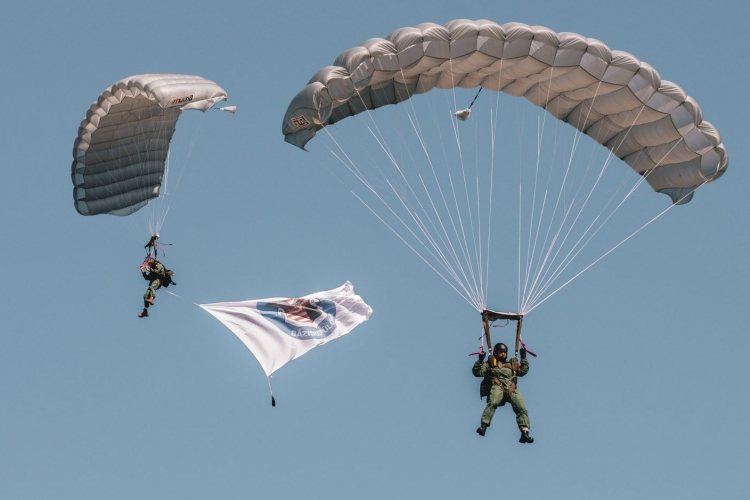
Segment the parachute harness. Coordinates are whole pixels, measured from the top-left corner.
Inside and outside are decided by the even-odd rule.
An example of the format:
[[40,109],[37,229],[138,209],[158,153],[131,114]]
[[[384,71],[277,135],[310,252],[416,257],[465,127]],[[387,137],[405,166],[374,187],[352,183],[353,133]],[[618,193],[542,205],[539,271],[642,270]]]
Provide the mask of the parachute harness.
[[140,266],[141,270],[144,271],[149,268],[151,263],[155,261],[155,260],[150,254],[146,256],[146,257],[142,262]]
[[170,246],[173,244],[165,243],[158,243],[159,235],[156,235],[152,235],[148,243],[144,247],[147,251],[147,259],[151,258],[152,252],[155,259],[158,255],[158,251],[161,250],[164,257],[166,254],[163,247],[166,246]]
[[[483,310],[482,314],[484,330],[484,336],[480,337],[481,341],[480,350],[477,352],[469,354],[469,356],[478,355],[484,352],[484,341],[486,337],[488,349],[492,346],[490,334],[490,327],[505,327],[513,320],[517,321],[515,349],[515,358],[518,359],[519,355],[519,347],[525,350],[526,352],[536,358],[537,354],[527,349],[525,344],[522,340],[521,335],[523,320],[523,314],[499,312],[488,310]],[[493,325],[494,322],[502,319],[506,320],[506,323],[501,325]]]

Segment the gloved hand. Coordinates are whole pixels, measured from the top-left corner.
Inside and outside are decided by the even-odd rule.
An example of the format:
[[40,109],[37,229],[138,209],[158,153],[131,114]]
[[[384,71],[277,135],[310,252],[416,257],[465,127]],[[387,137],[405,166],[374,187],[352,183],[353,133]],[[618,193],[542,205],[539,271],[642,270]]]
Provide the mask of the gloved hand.
[[484,361],[486,354],[483,350],[481,351],[480,351],[478,355],[479,361]]
[[521,359],[526,359],[527,352],[525,348],[522,347],[519,352],[520,354]]

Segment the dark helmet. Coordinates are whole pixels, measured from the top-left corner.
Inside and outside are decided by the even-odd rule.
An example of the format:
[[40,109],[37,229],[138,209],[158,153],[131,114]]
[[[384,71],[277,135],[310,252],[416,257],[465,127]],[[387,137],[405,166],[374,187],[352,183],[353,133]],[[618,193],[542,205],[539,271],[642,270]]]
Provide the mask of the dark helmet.
[[494,347],[493,351],[496,353],[505,352],[507,355],[508,350],[507,346],[505,344],[501,343],[497,343]]

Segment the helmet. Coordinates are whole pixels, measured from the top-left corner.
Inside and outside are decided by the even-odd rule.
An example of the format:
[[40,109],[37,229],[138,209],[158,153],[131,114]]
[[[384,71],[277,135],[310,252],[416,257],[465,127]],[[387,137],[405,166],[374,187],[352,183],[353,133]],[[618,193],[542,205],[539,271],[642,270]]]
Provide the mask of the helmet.
[[494,347],[493,351],[496,352],[505,352],[507,355],[508,350],[507,346],[505,344],[501,343],[497,343]]

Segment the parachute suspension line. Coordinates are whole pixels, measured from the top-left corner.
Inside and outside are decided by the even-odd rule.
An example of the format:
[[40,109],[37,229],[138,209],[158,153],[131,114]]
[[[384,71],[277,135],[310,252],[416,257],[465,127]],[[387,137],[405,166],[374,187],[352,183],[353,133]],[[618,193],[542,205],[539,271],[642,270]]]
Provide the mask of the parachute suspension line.
[[[490,259],[492,255],[490,251],[492,222],[494,191],[495,159],[495,153],[499,114],[500,100],[500,92],[496,92],[494,107],[490,106],[490,129],[491,133],[490,138],[491,157],[490,174],[490,189],[488,202],[487,232],[485,274],[485,287],[482,302],[482,310],[485,310],[488,302],[488,295],[490,280]],[[498,87],[502,77],[504,60],[501,59],[499,69],[497,75]]]
[[[135,149],[135,153],[130,152],[129,154],[144,158],[135,180],[137,184],[135,192],[145,189],[147,185],[143,180],[149,173],[149,151],[153,148],[157,148],[160,144],[167,143],[167,157],[165,161],[165,172],[162,176],[162,180],[159,190],[160,197],[163,189],[163,182],[169,167],[170,120],[162,119],[167,115],[169,108],[151,107],[145,107],[138,110],[139,116],[132,114],[138,118],[135,123],[135,132],[134,137],[138,138],[131,143]],[[144,224],[148,229],[149,233],[152,237],[159,233],[158,219],[157,215],[159,202],[157,197],[146,203],[151,206],[135,217],[125,217],[130,227],[131,233],[138,242],[142,244]],[[152,133],[156,137],[149,137]],[[140,144],[144,144],[141,150]]]
[[[422,210],[428,218],[444,246],[449,250],[453,261],[457,266],[465,282],[468,283],[468,279],[462,265],[460,260],[457,255],[451,239],[448,235],[432,196],[425,183],[424,178],[418,174],[424,192],[428,199],[435,215],[442,229],[442,233],[438,231],[434,223],[419,199],[415,193],[415,196]],[[456,227],[446,201],[433,163],[418,121],[417,122],[410,116],[412,127],[419,141],[432,172],[439,192],[443,201],[443,205],[446,209],[455,233],[458,234]],[[431,235],[428,230],[423,228],[423,231],[435,250],[440,254],[445,268],[450,269],[457,282],[462,282],[445,257],[439,246]],[[417,113],[413,106],[413,101],[409,101],[412,103],[412,108],[415,118]],[[465,250],[461,248],[465,258],[468,261]]]
[[[149,115],[147,120],[138,120],[139,140],[134,142],[137,148],[139,144],[144,144],[144,149],[137,152],[138,156],[146,159],[141,164],[141,169],[139,173],[138,179],[141,179],[148,174],[148,165],[149,149],[154,146],[148,136],[150,128],[153,128],[156,135],[154,142],[158,142],[167,141],[169,133],[166,124],[158,119],[159,115],[164,113],[163,108],[146,107],[143,112],[148,111]],[[148,203],[152,206],[143,212],[140,217],[133,218],[133,223],[137,224],[136,220],[139,218],[146,221],[150,236],[158,234],[155,225],[155,213],[159,204],[156,198]],[[165,172],[162,177],[162,184],[169,164],[169,149],[167,149],[167,155],[165,161]],[[145,189],[147,184],[139,182],[138,189]],[[143,238],[142,233],[136,237],[140,240]],[[161,195],[161,186],[158,193]]]
[[[479,252],[481,249],[481,232],[479,225],[481,221],[479,208],[480,200],[479,192],[477,190],[477,211],[476,216],[477,222],[475,223],[468,188],[469,184],[467,180],[466,168],[458,125],[458,117],[453,113],[449,113],[449,117],[453,128],[459,152],[464,191],[474,253],[474,260],[470,259],[467,254],[466,259],[470,266],[472,281],[479,297],[484,296],[481,277],[481,255]],[[459,216],[464,242],[467,252],[470,252],[466,238],[466,232],[463,226],[463,221],[460,217],[460,211],[454,190],[454,198]],[[457,106],[455,96],[456,83],[454,79],[454,74],[452,64],[452,59],[450,59],[451,82],[452,86],[454,101],[454,110]],[[477,147],[477,134],[476,123],[473,123],[474,127],[475,151]],[[475,180],[478,184],[478,173]],[[477,283],[477,276],[479,276],[479,283]],[[471,264],[476,261],[476,270],[474,264]]]
[[[486,288],[482,272],[484,255],[482,251],[483,231],[483,225],[481,205],[482,203],[482,192],[480,188],[480,174],[479,149],[479,138],[478,123],[476,120],[471,123],[474,129],[474,177],[475,200],[476,226],[476,235],[474,232],[474,225],[472,222],[472,231],[476,267],[476,275],[478,280],[477,291],[479,297],[484,297]],[[456,119],[451,117],[452,121],[457,124]]]
[[[458,242],[462,243],[459,247],[463,255],[464,261],[468,267],[469,276],[458,258],[452,243],[452,238],[448,237],[438,211],[434,204],[423,178],[419,176],[425,192],[432,204],[434,212],[440,223],[446,238],[443,242],[450,248],[456,264],[467,283],[473,282],[475,290],[474,295],[481,298],[481,292],[477,290],[476,276],[469,253],[463,219],[456,194],[456,190],[450,170],[450,166],[446,164],[449,182],[453,196],[453,200],[458,221],[458,229],[455,222],[434,167],[424,140],[424,136],[419,125],[419,121],[412,120],[412,126],[419,139],[430,166],[438,190],[443,201],[443,205],[449,218]],[[453,128],[462,171],[464,171],[463,152],[462,154],[460,135],[456,129],[452,114],[448,114]],[[448,156],[445,152],[445,145],[440,132],[440,128],[436,125],[441,143],[444,152],[443,157],[447,160]],[[425,98],[433,112],[435,125],[441,118],[436,115],[429,98]],[[464,176],[464,191],[467,196],[467,205],[471,216],[471,208],[468,204],[469,200],[465,175]],[[414,101],[410,99],[409,103],[415,118],[418,114],[414,105]],[[455,108],[455,85],[452,85],[453,104]]]
[[[454,180],[450,167],[447,163],[448,156],[443,145],[444,155],[446,159],[446,173],[452,197],[453,204],[456,215],[454,220],[450,206],[443,193],[442,187],[439,187],[445,209],[449,216],[454,233],[468,270],[470,277],[463,273],[467,283],[473,283],[474,293],[477,297],[477,301],[481,303],[481,286],[477,285],[476,273],[474,264],[470,256],[471,252],[469,247],[464,220],[458,199],[456,186]],[[453,129],[459,156],[459,163],[464,173],[464,167],[463,152],[461,146],[460,134],[457,129],[453,115],[448,112],[446,116],[451,122]],[[468,188],[465,173],[462,177],[464,184],[464,193],[468,195]],[[470,221],[471,219],[471,208],[468,196],[466,198]],[[474,236],[473,241],[476,248],[476,239]],[[458,222],[458,227],[456,224],[456,218]],[[472,224],[472,234],[473,232],[473,222]]]
[[[431,195],[429,190],[426,185],[424,178],[418,174],[422,188],[429,201],[434,214],[438,221],[442,231],[438,231],[434,224],[432,224],[439,236],[442,243],[450,251],[453,261],[458,267],[466,280],[466,274],[454,246]],[[442,206],[445,207],[447,213],[455,234],[459,234],[447,202],[433,162],[425,141],[419,122],[415,122],[410,116],[412,127],[417,136],[430,168],[436,185],[442,201]],[[443,150],[445,153],[445,145],[440,132],[439,127],[437,127],[438,135]],[[437,118],[430,101],[426,98],[433,112],[435,126],[437,124]],[[417,114],[412,102],[412,107],[415,117]],[[443,157],[447,159],[447,154],[444,153]],[[462,247],[462,251],[465,256],[465,252]]]
[[449,280],[420,253],[395,230],[374,210],[363,200],[355,193],[351,193],[379,219],[421,259],[441,278],[474,308],[478,309],[480,305],[476,300],[476,298],[463,285],[463,283],[457,276],[453,275],[454,279],[463,290],[463,292],[461,291]]
[[[542,107],[538,112],[544,115],[540,125],[539,113],[537,117],[537,142],[536,146],[537,156],[536,160],[534,182],[532,190],[533,195],[532,200],[529,224],[529,249],[527,249],[527,264],[524,282],[524,296],[525,296],[529,280],[529,275],[532,269],[540,230],[541,230],[548,189],[545,189],[542,205],[539,211],[538,219],[538,223],[535,230],[534,216],[536,212],[537,195],[542,146],[544,138],[544,131],[546,123],[546,113]],[[549,101],[549,91],[554,73],[554,67],[550,73],[548,90],[545,103],[545,108]],[[534,233],[533,242],[532,241],[532,233]],[[547,184],[549,188],[549,177]],[[552,170],[550,167],[550,175]]]
[[[131,143],[136,152],[128,152],[128,154],[145,159],[135,177],[136,187],[136,192],[146,188],[146,186],[142,179],[148,172],[148,152],[152,140],[155,144],[162,140],[161,136],[162,132],[153,119],[155,117],[154,110],[149,107],[143,107],[134,112],[130,112],[135,118],[135,132],[134,137],[138,138]],[[150,213],[147,211],[137,216],[124,218],[129,225],[131,233],[139,244],[143,245],[143,224],[145,220],[151,236],[156,234],[152,229],[152,220],[145,215]],[[156,139],[149,139],[148,135],[150,127],[155,129],[156,135]],[[140,147],[143,143],[143,149]]]
[[[478,301],[481,302],[481,281],[477,284],[477,271],[474,264],[474,260],[470,257],[471,252],[467,238],[467,234],[456,190],[450,166],[446,166],[460,231],[454,228],[455,233],[460,245],[461,250],[465,260],[470,277],[466,277],[467,283],[472,285]],[[462,176],[464,192],[464,197],[466,201],[466,210],[469,220],[469,225],[471,232],[474,251],[474,259],[477,258],[476,249],[478,245],[468,190],[468,184],[466,176],[466,169],[460,131],[457,126],[457,120],[453,112],[449,111],[448,115],[454,134]],[[453,100],[453,109],[457,108],[456,93],[456,84],[453,74],[452,59],[449,59],[451,82],[451,93]],[[445,207],[449,214],[451,214],[446,202]],[[448,103],[448,110],[452,109]]]
[[[554,248],[561,232],[565,226],[570,213],[570,209],[566,209],[559,226],[547,251],[546,256],[540,264],[542,265],[541,269],[537,267],[536,277],[533,282],[530,289],[524,292],[524,305],[528,302],[533,290],[541,275],[546,275],[546,271],[542,272],[550,255]],[[573,143],[569,157],[564,178],[559,190],[557,201],[551,219],[555,219],[560,200],[566,185],[573,159],[582,135],[581,131],[576,126],[576,130]],[[557,255],[575,226],[577,221],[586,205],[585,202],[570,225],[566,234],[555,255]],[[590,106],[584,124],[581,129],[585,128],[585,123],[587,123],[591,108]],[[573,203],[580,192],[580,186],[571,203]],[[596,186],[596,183],[589,193],[588,199]],[[597,90],[594,97],[594,101],[598,93],[599,86],[597,86]],[[552,224],[549,225],[550,230]],[[601,171],[600,178],[603,172]],[[545,241],[548,241],[546,236]]]
[[519,104],[516,102],[516,118],[520,123],[518,130],[518,145],[519,149],[518,168],[519,181],[518,210],[518,288],[519,313],[524,313],[520,307],[521,301],[521,289],[522,261],[521,257],[522,253],[522,235],[523,219],[522,215],[523,189],[522,175],[523,169],[523,128],[525,120],[520,118],[525,116],[519,112]]
[[[437,269],[396,230],[381,217],[372,207],[353,191],[350,192],[383,223],[435,272],[465,299],[470,304],[474,307],[478,307],[476,300],[472,300],[472,294],[464,287],[461,279],[456,275],[454,270],[447,262],[444,257],[440,259],[430,248],[410,227],[394,210],[375,188],[369,183],[356,166],[355,162],[349,157],[327,128],[324,128],[329,137],[336,145],[348,161],[344,161],[339,155],[332,151],[332,153],[345,167],[348,170],[366,186],[371,193],[377,197],[380,201],[412,236],[416,239],[435,260],[442,262],[445,269],[461,287],[464,291],[460,291]],[[422,228],[417,217],[415,221],[420,228]],[[414,217],[413,212],[404,205],[412,216]],[[376,141],[385,149],[386,149],[381,141]],[[433,243],[433,249],[440,250]],[[393,188],[392,184],[388,181],[388,185]]]
[[[551,252],[554,248],[557,240],[566,223],[567,218],[570,214],[570,210],[566,209],[563,216],[557,231],[546,253],[546,257],[542,261],[538,263],[531,289],[527,289],[528,281],[524,288],[523,301],[519,310],[524,311],[524,304],[528,303],[529,298],[532,294],[532,290],[535,286],[539,278],[542,273]],[[583,126],[579,127],[575,127],[577,131],[574,135],[574,139],[565,174],[558,194],[558,198],[551,218],[552,222],[555,218],[561,197],[566,185],[573,159],[582,135],[581,129],[586,129],[585,125],[588,121],[593,105],[598,94],[599,87],[598,85],[591,105],[589,107]],[[570,233],[575,226],[581,214],[603,174],[609,162],[608,160],[600,172],[599,177],[586,198],[586,201],[582,206],[574,220],[570,225],[566,234],[557,252],[561,249]],[[526,263],[530,266],[532,265],[531,261]],[[540,212],[540,223],[542,216]],[[547,101],[548,102],[549,93],[548,92]],[[545,242],[548,240],[546,236]],[[546,276],[546,271],[543,272]],[[581,188],[579,187],[578,193]]]
[[187,169],[198,136],[202,127],[205,117],[202,111],[201,116],[196,116],[197,122],[193,128],[186,156],[179,167],[178,177],[172,191],[168,191],[168,182],[169,178],[168,171],[171,165],[171,148],[168,150],[164,176],[159,198],[164,200],[156,209],[155,234],[159,234],[169,212],[173,201],[176,196],[180,186],[182,177]]
[[[537,263],[536,269],[532,276],[535,276],[530,285],[529,279],[531,268],[533,264],[540,229],[546,204],[547,195],[551,181],[552,171],[552,167],[550,167],[545,193],[543,207],[539,215],[539,224],[535,238],[531,257],[527,263],[527,272],[524,284],[523,302],[530,295],[534,285],[544,266],[543,265],[546,259],[540,259]],[[548,247],[547,258],[554,245],[559,229],[551,245],[547,247],[547,244],[552,227],[552,223],[556,218],[561,197],[566,185],[576,145],[573,145],[565,175],[559,189],[556,203],[550,218],[550,224],[548,224],[542,248]],[[546,112],[544,115],[545,120],[542,125],[541,132],[537,125],[537,177],[541,155],[541,149],[543,141],[543,132],[546,121]],[[548,89],[545,101],[544,111],[548,108],[553,76],[554,72],[551,72],[548,84]],[[553,165],[557,149],[557,136],[555,133],[555,138],[551,165]],[[564,227],[566,216],[560,221],[560,229]],[[535,210],[536,202],[532,203],[532,217]],[[524,310],[521,304],[519,310]],[[536,197],[536,183],[534,192]]]
[[[542,260],[540,252],[540,259],[537,263],[537,267],[533,274],[535,277],[528,292],[523,295],[527,297],[533,293],[533,290],[547,262],[557,240],[557,233],[553,238],[552,242],[549,242],[553,224],[551,222],[547,227],[542,245],[542,249],[547,249]],[[557,217],[557,213],[559,208],[561,196],[565,189],[567,182],[568,172],[566,172],[551,215],[550,216],[550,221],[554,221]],[[553,165],[557,154],[557,136],[558,126],[555,129],[555,137],[551,165]],[[548,189],[552,181],[552,168],[550,168],[547,184]]]
[[[443,243],[450,252],[453,261],[463,277],[464,282],[468,285],[469,279],[456,251],[451,238],[448,234],[439,212],[421,175],[419,177],[423,187],[425,194],[428,198],[442,230],[442,234],[438,232],[438,235]],[[444,195],[443,190],[426,146],[420,129],[418,136],[421,145],[431,168],[438,191],[440,193],[442,200],[455,234],[459,234],[458,230]],[[459,245],[464,257],[465,261],[469,267],[469,271],[471,274],[471,263],[468,257],[466,248]],[[471,294],[475,297],[475,302],[479,301],[476,290]],[[417,129],[412,121],[412,125],[416,133]],[[457,211],[460,218],[460,213],[457,206]],[[436,244],[435,249],[440,251]],[[433,228],[437,230],[433,223]],[[457,281],[461,281],[457,276]],[[446,263],[445,266],[451,266]]]
[[[587,229],[553,274],[535,296],[529,299],[528,304],[535,304],[532,309],[543,302],[548,298],[592,266],[604,257],[613,251],[671,208],[671,206],[615,246],[591,264],[577,274],[558,288],[543,300],[538,300],[545,291],[550,288],[552,283],[583,249],[586,245],[631,196],[635,191],[645,180],[652,170],[641,176],[635,184],[625,195],[624,197],[586,240],[582,245],[581,242],[586,236],[593,226],[598,220],[599,215]],[[609,152],[606,162],[607,166],[614,157],[619,147],[627,138],[627,136],[638,119],[645,106],[642,106],[637,116],[634,118],[623,139],[617,147]],[[665,158],[681,141],[677,141],[664,156]],[[616,192],[612,196],[604,209],[613,201]],[[579,244],[581,245],[579,249],[575,251]],[[654,168],[658,167],[661,161]]]
[[489,109],[490,145],[490,171],[487,218],[486,243],[486,249],[485,253],[486,257],[483,261],[483,269],[481,266],[478,272],[482,273],[483,281],[483,290],[481,306],[483,310],[487,307],[489,284],[490,249],[492,222],[492,206],[494,190],[494,173],[495,151],[495,137],[496,131],[495,114],[491,106]]
[[[546,301],[571,282],[590,268],[592,267],[616,249],[649,225],[680,203],[685,198],[690,194],[686,194],[676,202],[672,203],[672,204],[647,222],[600,257],[586,267],[559,287],[549,294],[542,300],[539,301],[529,308],[528,313]],[[696,190],[704,185],[708,181],[704,181]]]
[[172,153],[170,148],[167,153],[164,172],[161,185],[159,192],[159,198],[154,201],[154,210],[151,215],[151,219],[149,225],[150,230],[152,235],[160,234],[163,219],[161,213],[164,209],[165,202],[161,202],[169,193],[169,176],[171,164]]
[[[532,304],[540,295],[546,291],[554,280],[569,266],[572,261],[583,249],[586,245],[596,234],[603,226],[614,214],[631,195],[635,190],[644,180],[641,176],[633,187],[624,198],[587,240],[583,243],[578,251],[575,250],[591,229],[597,220],[593,221],[576,243],[571,251],[565,257],[562,262],[554,272],[552,277],[548,279],[546,285],[542,286],[536,297],[530,298]],[[608,164],[613,158],[614,152],[610,151],[606,160],[604,168],[606,169]],[[616,192],[602,210],[601,215],[614,198]],[[636,116],[628,131],[629,132],[635,122],[637,122],[640,113]],[[644,109],[641,106],[641,111]]]
[[[358,195],[353,191],[349,192],[354,196],[400,239],[439,276],[472,306],[477,307],[470,298],[471,294],[464,288],[463,292],[459,291],[455,286],[418,251],[396,230],[387,222],[368,204]],[[391,212],[399,221],[425,248],[436,260],[439,260],[424,243],[422,240],[417,237],[406,223],[399,217],[375,189],[370,190]],[[349,167],[335,152],[331,151],[334,155],[345,167],[351,171]],[[459,284],[462,284],[461,280],[452,272],[453,277]],[[334,142],[336,142],[328,131],[325,129]],[[346,155],[342,148],[342,154]],[[452,269],[446,269],[450,272]],[[347,157],[350,162],[352,161]]]
[[[544,137],[543,132],[546,121],[546,113],[545,119],[540,128],[539,119],[537,116],[537,156],[531,213],[529,224],[529,247],[527,251],[526,273],[525,273],[522,297],[519,310],[523,312],[523,302],[529,293],[530,275],[536,253],[536,247],[544,213],[544,207],[546,207],[546,201],[550,181],[548,176],[547,187],[545,191],[543,206],[539,213],[539,222],[533,245],[531,243],[532,239],[531,235],[534,224],[534,215],[536,212],[536,196],[538,184],[538,179],[541,156],[541,149]],[[549,101],[549,90],[551,87],[552,74],[551,73],[548,84],[549,84],[544,108],[547,108]],[[552,226],[552,222],[555,218],[556,208],[550,218],[551,222],[548,226],[548,231]],[[563,183],[559,191],[562,193],[565,184]],[[535,274],[539,272],[538,265]],[[552,173],[552,168],[550,168],[550,177]],[[547,237],[545,237],[545,244],[546,246]]]
[[[468,140],[464,141],[461,137],[458,125],[458,120],[455,114],[450,112],[445,115],[453,127],[456,139],[462,143],[458,146],[461,150],[461,156],[463,189],[470,234],[468,242],[466,232],[462,226],[463,243],[466,250],[466,260],[468,264],[472,283],[479,301],[483,295],[482,264],[481,249],[482,245],[481,212],[480,208],[482,199],[479,184],[477,155],[478,151],[477,128],[477,121],[473,120],[467,125],[473,128],[473,134],[466,134],[474,139],[474,178],[473,187],[475,206],[472,206],[472,198],[469,194],[471,183],[471,174],[467,174],[469,163],[465,161],[463,153],[464,149],[463,144],[469,145]],[[454,198],[459,214],[460,210],[456,194],[454,192]]]
[[521,272],[522,268],[521,266],[522,244],[522,199],[523,195],[522,185],[519,181],[518,205],[518,239],[517,237],[518,244],[518,276],[517,280],[518,296],[518,310],[521,315],[526,313],[523,306],[521,290]]
[[[529,241],[531,248],[531,254],[527,264],[526,276],[524,283],[524,296],[526,296],[527,288],[530,282],[529,277],[533,267],[540,233],[542,228],[542,224],[546,207],[548,193],[549,191],[554,162],[554,154],[557,149],[557,145],[556,140],[553,149],[553,156],[550,162],[550,167],[541,207],[538,216],[538,222],[534,231],[533,245],[531,242],[531,234],[534,223],[534,215],[536,208],[540,166],[542,155],[542,146],[544,142],[544,133],[546,129],[546,120],[548,113],[545,111],[549,104],[550,93],[554,76],[554,67],[552,67],[550,73],[547,83],[547,90],[545,98],[545,106],[538,108],[537,119],[537,153],[531,213],[529,228],[530,233],[529,237]],[[551,226],[551,223],[548,228],[542,248],[546,246],[547,240]],[[537,265],[534,274],[538,273],[541,262],[537,261]],[[555,215],[554,211],[549,220],[554,220]],[[539,115],[542,115],[541,125]],[[537,86],[541,85],[541,81]]]
[[[450,272],[459,283],[461,282],[453,268],[447,261],[445,256],[434,238],[430,235],[429,231],[425,226],[425,222],[412,210],[405,203],[402,197],[399,197],[401,204],[410,214],[412,218],[429,242],[440,256],[437,260],[443,262],[443,267]],[[373,128],[369,126],[371,135],[376,139],[376,141],[386,153],[394,167],[399,173],[400,178],[409,185],[406,177],[394,157],[390,152],[387,145],[383,139],[377,124],[373,121]],[[389,204],[377,193],[375,188],[357,168],[353,161],[343,151],[340,145],[336,145],[349,160],[349,164],[336,155],[341,162],[372,192],[377,195],[381,202],[386,206]],[[424,135],[421,131],[421,127],[416,119],[410,117],[412,127],[420,142],[420,144],[433,172],[433,177],[437,178],[435,171],[435,167],[430,157],[429,151],[425,142]],[[439,221],[440,221],[439,212],[429,191],[426,187],[425,180],[420,174],[420,181],[432,207],[432,211]],[[466,280],[466,273],[460,264],[460,260],[455,260],[455,248],[452,252],[455,261],[459,266],[459,271],[464,274],[464,280]],[[439,237],[448,248],[453,248],[450,238],[446,239],[442,236]],[[436,235],[447,235],[445,226],[442,222],[439,222],[442,231],[436,231]],[[423,213],[428,214],[428,210],[419,201],[419,204]],[[410,190],[417,200],[421,199],[410,186]],[[409,228],[401,218],[399,221],[405,228]],[[392,184],[388,183],[389,187],[398,195]],[[415,116],[418,114],[412,105],[412,111]],[[427,246],[424,241],[420,239],[421,244],[427,248]],[[447,206],[444,195],[440,195],[443,197],[443,203]],[[395,215],[393,209],[389,207],[390,212]],[[412,236],[416,237],[413,231],[409,230]],[[429,253],[436,259],[434,252]],[[481,302],[481,299],[475,299],[475,302]],[[427,222],[431,221],[432,217],[428,217]],[[434,223],[431,223],[432,227],[436,227]],[[378,132],[372,131],[374,127]],[[465,254],[466,250],[461,250]],[[471,294],[476,296],[476,293]],[[454,227],[455,232],[455,222]]]

